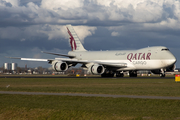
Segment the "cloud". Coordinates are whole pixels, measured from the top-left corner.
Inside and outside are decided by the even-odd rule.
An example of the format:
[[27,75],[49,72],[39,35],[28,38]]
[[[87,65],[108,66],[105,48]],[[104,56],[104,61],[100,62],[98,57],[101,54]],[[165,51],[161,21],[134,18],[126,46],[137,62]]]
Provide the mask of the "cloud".
[[82,43],[85,43],[83,42],[86,37],[89,36],[90,36],[96,32],[94,31],[98,28],[94,27],[82,26],[73,26],[73,27],[76,32]]
[[72,0],[74,1],[70,0],[61,1],[59,0],[52,0],[54,1],[48,0],[42,0],[41,5],[42,3],[41,7],[46,9],[50,9],[50,10],[58,12],[60,10],[65,10],[72,9],[81,8],[84,4],[83,5],[84,0]]
[[[48,37],[48,40],[67,38],[65,34],[66,31],[63,26],[70,23],[76,25],[84,25],[86,30],[81,30],[79,26],[79,36],[83,41],[87,36],[92,35],[97,27],[92,28],[88,26],[106,26],[105,30],[106,29],[113,30],[111,36],[117,36],[120,32],[116,29],[117,30],[110,29],[114,26],[122,27],[121,34],[126,33],[122,31],[131,30],[147,31],[155,29],[160,31],[163,30],[173,29],[178,30],[180,29],[179,25],[180,23],[180,2],[175,0],[168,1],[162,0],[157,1],[155,0],[130,0],[126,1],[122,0],[77,0],[72,1],[68,0],[64,1],[55,0],[51,1],[49,0],[45,0],[39,1],[38,5],[34,1],[26,0],[26,5],[25,2],[22,6],[22,1],[16,0],[1,0],[0,3],[1,7],[0,8],[0,23],[0,37],[9,39],[16,38],[20,40],[24,39],[29,40],[33,37],[35,37],[43,35]],[[11,34],[11,36],[8,35]]]
[[111,36],[119,36],[121,35],[117,32],[113,32],[112,31]]
[[57,39],[63,38],[67,38],[67,34],[66,31],[65,26],[53,25],[46,24],[42,26],[41,26],[40,30],[41,29],[39,32],[44,34],[48,36],[48,40]]
[[19,41],[25,41],[27,39],[23,38]]
[[[101,25],[106,25],[108,26],[132,24],[132,23],[136,24],[136,23],[140,24],[147,23],[159,23],[163,21],[168,21],[169,17],[170,18],[178,22],[179,22],[180,6],[180,2],[175,0],[169,1],[162,0],[158,1],[154,0],[130,0],[126,1],[122,0],[82,0],[73,0],[75,1],[68,0],[64,1],[54,0],[53,1],[47,0],[42,0],[39,6],[32,2],[27,3],[26,5],[22,6],[18,0],[1,0],[0,5],[1,3],[1,9],[0,14],[1,18],[0,22],[4,22],[5,23],[0,25],[5,26],[24,25],[49,24],[59,24],[64,25],[69,23],[73,24],[80,25],[84,24],[94,26],[98,24]],[[11,7],[6,5],[11,3]]]
[[16,8],[19,4],[19,0],[1,0],[0,3],[1,6],[5,6],[10,7],[15,6]]
[[[180,35],[180,0],[130,0],[126,1],[122,0],[55,0],[0,0],[0,42],[1,40],[0,49],[0,53],[9,54],[8,50],[12,51],[16,49],[19,51],[28,51],[27,49],[37,48],[40,50],[47,50],[52,51],[57,49],[61,49],[65,51],[69,51],[68,42],[68,36],[65,24],[72,24],[79,37],[86,47],[93,50],[102,49],[130,49],[144,47],[154,45],[161,45],[173,47],[173,45],[172,43],[168,43],[169,40],[175,43],[178,42]],[[174,47],[178,47],[176,43]]]

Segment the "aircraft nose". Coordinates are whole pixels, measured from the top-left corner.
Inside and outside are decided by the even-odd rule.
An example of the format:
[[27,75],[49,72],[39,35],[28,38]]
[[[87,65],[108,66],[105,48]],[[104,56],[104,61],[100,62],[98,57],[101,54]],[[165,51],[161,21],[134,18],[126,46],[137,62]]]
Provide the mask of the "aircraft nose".
[[172,61],[175,65],[176,62],[177,61],[175,57],[174,58]]
[[169,60],[169,65],[171,65],[175,64],[177,60],[176,59],[174,55],[172,53],[171,56]]

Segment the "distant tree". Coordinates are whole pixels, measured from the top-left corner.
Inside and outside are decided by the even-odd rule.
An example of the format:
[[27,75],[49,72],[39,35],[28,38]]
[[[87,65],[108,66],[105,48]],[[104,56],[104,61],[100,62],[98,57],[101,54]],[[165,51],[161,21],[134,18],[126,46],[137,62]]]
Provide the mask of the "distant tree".
[[19,67],[17,67],[17,70],[16,70],[18,74],[21,73],[22,73],[22,69]]
[[39,66],[38,69],[39,74],[43,74],[44,68],[43,70],[42,66]]

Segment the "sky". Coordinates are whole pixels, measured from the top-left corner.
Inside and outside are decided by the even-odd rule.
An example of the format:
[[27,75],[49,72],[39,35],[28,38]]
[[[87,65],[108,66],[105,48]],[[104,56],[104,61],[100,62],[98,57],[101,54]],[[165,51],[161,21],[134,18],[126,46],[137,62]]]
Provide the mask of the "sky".
[[51,67],[45,62],[33,62],[23,61],[5,58],[5,56],[31,58],[45,58],[52,59],[57,56],[49,55],[40,52],[43,51],[67,54],[71,50],[65,25],[68,24],[72,24],[81,41],[86,49],[91,51],[102,50],[119,50],[138,49],[150,46],[167,46],[177,59],[176,67],[180,67],[180,15],[180,0],[0,0],[0,68],[6,62],[14,62],[18,63],[18,66],[22,67],[26,64],[30,67],[38,67],[36,66]]

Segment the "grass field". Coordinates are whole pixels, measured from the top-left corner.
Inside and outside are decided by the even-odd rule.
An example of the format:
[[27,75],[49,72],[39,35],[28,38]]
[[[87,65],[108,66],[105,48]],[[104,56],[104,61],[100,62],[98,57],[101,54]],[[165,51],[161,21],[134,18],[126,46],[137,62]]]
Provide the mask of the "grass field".
[[[141,99],[119,98],[86,97],[57,96],[33,95],[0,95],[0,119],[2,120],[13,119],[11,120],[38,119],[47,119],[52,120],[57,119],[80,120],[92,120],[103,119],[107,120],[112,119],[132,120],[151,119],[155,120],[174,119],[180,119],[180,100],[163,100]],[[43,92],[52,92],[75,93],[114,94],[127,95],[137,95],[170,96],[180,96],[180,83],[176,83],[173,79],[138,79],[140,78],[132,79],[123,78],[119,79],[113,78],[100,79],[94,78],[60,78],[62,79],[54,78],[0,78],[0,91],[10,91]]]
[[[142,95],[161,96],[180,96],[180,83],[176,83],[174,79],[145,79],[135,78],[131,79],[123,78],[119,79],[113,78],[64,78],[1,78],[0,81],[0,91],[16,91],[37,92],[51,92],[72,93],[81,93],[102,94],[109,94],[130,95]],[[9,86],[8,88],[6,87]]]

